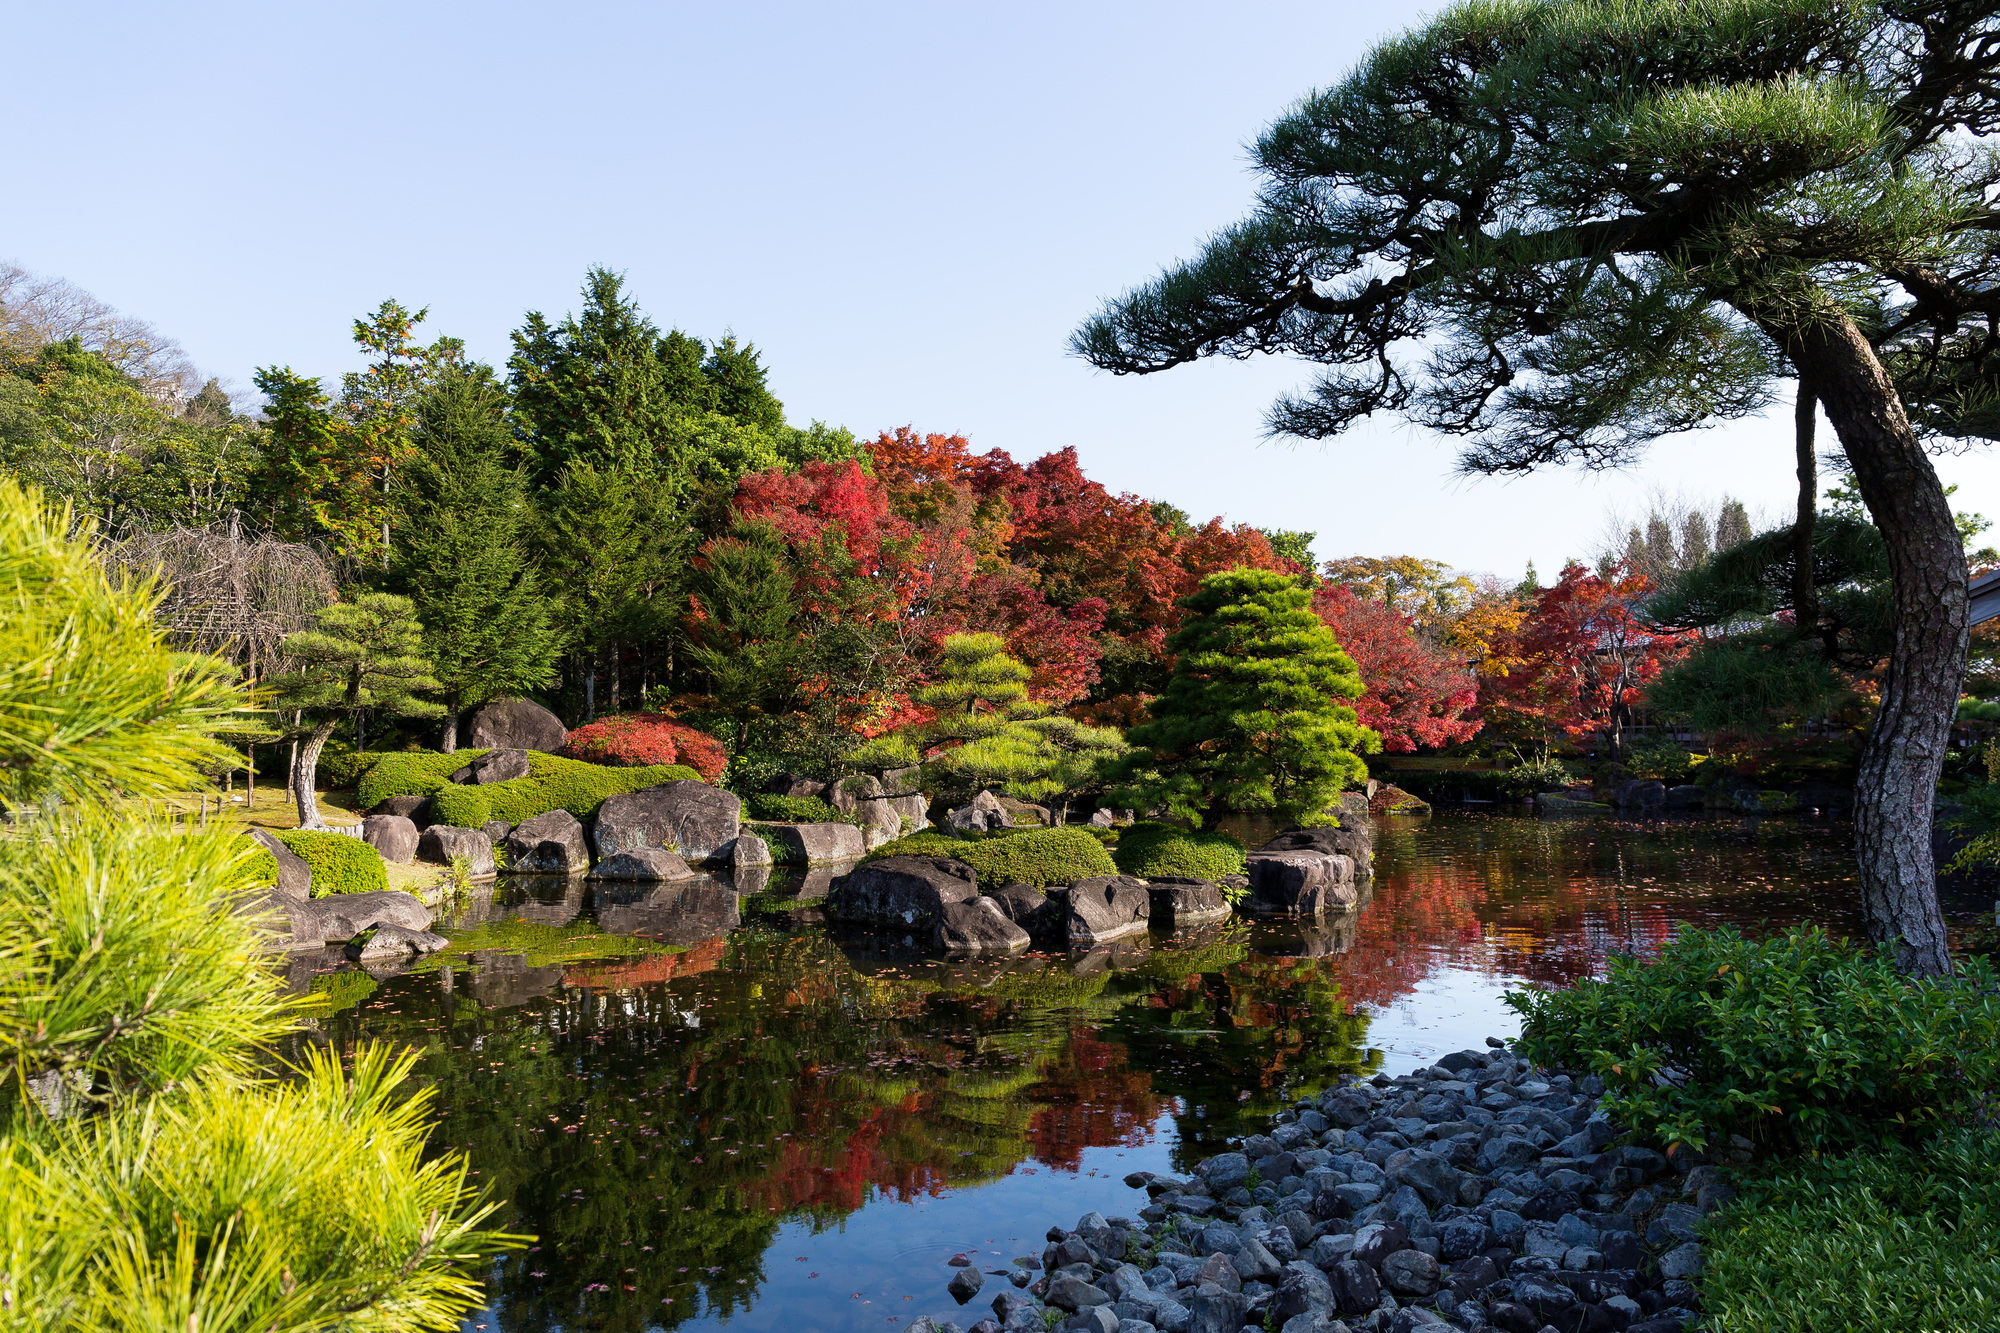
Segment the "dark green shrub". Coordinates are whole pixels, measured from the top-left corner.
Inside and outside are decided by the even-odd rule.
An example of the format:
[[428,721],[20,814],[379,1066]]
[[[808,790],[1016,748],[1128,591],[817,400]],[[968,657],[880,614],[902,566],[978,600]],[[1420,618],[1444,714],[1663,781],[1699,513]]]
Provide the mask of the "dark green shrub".
[[356,802],[361,809],[368,809],[391,797],[406,795],[430,795],[449,783],[449,774],[487,753],[484,748],[447,753],[424,751],[398,752],[380,755],[358,779],[356,785]]
[[295,829],[275,832],[274,836],[309,865],[313,873],[311,892],[315,898],[337,893],[352,893],[382,890],[387,888],[386,873],[383,860],[373,847],[360,839],[338,833]]
[[865,858],[872,861],[895,855],[942,856],[958,860],[974,868],[982,887],[995,888],[1018,882],[1040,887],[1070,884],[1082,879],[1120,873],[1102,843],[1083,828],[1027,829],[977,840],[961,839],[940,832],[926,831],[888,843]]
[[1111,855],[1121,873],[1138,877],[1183,876],[1212,880],[1245,872],[1245,847],[1238,839],[1218,831],[1191,831],[1160,823],[1139,823],[1123,831]]
[[1701,1292],[1711,1327],[1745,1333],[1905,1333],[1911,1330],[2000,1329],[2000,1135],[1951,1136],[1921,1151],[1894,1146],[1807,1161],[1792,1161],[1735,1177],[1742,1197],[1712,1219]]
[[336,752],[330,747],[322,752],[317,769],[317,775],[322,784],[329,788],[354,787],[362,775],[367,772],[384,757],[385,752],[377,752],[346,750]]
[[1768,941],[1750,941],[1726,927],[1716,931],[1685,929],[1653,959],[1613,958],[1607,978],[1562,991],[1514,993],[1504,997],[1524,1017],[1522,1050],[1537,1063],[1592,1070],[1608,1085],[1604,1108],[1648,1137],[1697,1146],[1735,1132],[1767,1145],[1822,1150],[1917,1136],[1954,1122],[1990,1093],[2000,1072],[2000,1002],[1991,965],[1974,958],[1952,979],[1912,979],[1899,974],[1886,955],[1832,939],[1818,928],[1800,928]]
[[760,793],[744,798],[748,817],[767,822],[800,823],[846,822],[863,828],[866,822],[860,815],[852,813],[844,814],[818,797],[791,797]]
[[462,750],[450,755],[433,752],[392,753],[382,756],[357,785],[357,803],[365,809],[395,795],[431,795],[433,817],[439,823],[476,828],[493,818],[518,823],[551,810],[566,809],[586,820],[607,797],[675,780],[700,780],[699,774],[685,766],[609,767],[538,752],[529,752],[530,776],[505,782],[479,785],[451,783],[448,775],[488,752],[484,750]]

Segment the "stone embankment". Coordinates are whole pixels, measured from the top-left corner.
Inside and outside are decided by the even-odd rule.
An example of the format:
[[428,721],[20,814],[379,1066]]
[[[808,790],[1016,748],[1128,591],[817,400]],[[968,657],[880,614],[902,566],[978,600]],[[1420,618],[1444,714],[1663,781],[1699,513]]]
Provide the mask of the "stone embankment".
[[[1280,1114],[1271,1130],[1200,1163],[1186,1179],[1136,1172],[1126,1182],[1152,1196],[1135,1219],[1086,1214],[1072,1231],[1052,1227],[1044,1254],[986,1273],[960,1259],[948,1291],[977,1315],[968,1333],[1394,1333],[1451,1328],[1519,1333],[1678,1333],[1694,1324],[1702,1253],[1696,1224],[1731,1193],[1712,1166],[1627,1144],[1597,1105],[1601,1083],[1536,1069],[1491,1038],[1488,1051],[1461,1051],[1412,1074],[1337,1087]],[[914,1320],[911,1333],[960,1333],[957,1323]],[[994,1284],[991,1315],[974,1303]]]

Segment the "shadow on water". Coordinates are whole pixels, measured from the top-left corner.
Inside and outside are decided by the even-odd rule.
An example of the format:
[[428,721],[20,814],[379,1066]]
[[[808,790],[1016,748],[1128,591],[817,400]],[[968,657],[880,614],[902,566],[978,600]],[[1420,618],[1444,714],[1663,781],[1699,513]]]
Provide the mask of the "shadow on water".
[[392,971],[308,973],[335,960],[320,954],[293,964],[319,1011],[301,1042],[390,1041],[418,1048],[420,1078],[437,1094],[437,1146],[462,1149],[512,1227],[539,1235],[538,1248],[497,1263],[473,1330],[712,1328],[878,1330],[949,1309],[944,1260],[966,1250],[990,1269],[1039,1250],[1041,1229],[1090,1209],[1129,1213],[1143,1201],[1117,1179],[1133,1168],[1177,1169],[1341,1074],[1405,1068],[1514,1027],[1498,997],[1509,985],[1562,983],[1588,974],[1612,951],[1654,948],[1682,921],[1761,928],[1807,919],[1855,930],[1846,828],[1797,820],[1543,821],[1497,812],[1383,822],[1372,889],[1360,910],[1315,922],[1241,922],[1063,955],[944,962],[901,939],[831,930],[816,907],[834,872],[770,871],[656,887],[518,876],[472,894],[443,924],[452,949]]

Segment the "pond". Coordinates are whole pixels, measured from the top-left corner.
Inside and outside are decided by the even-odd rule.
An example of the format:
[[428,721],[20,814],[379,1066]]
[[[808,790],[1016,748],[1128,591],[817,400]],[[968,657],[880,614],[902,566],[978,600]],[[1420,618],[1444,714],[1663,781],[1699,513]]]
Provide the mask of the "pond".
[[567,882],[507,881],[464,906],[451,930],[455,948],[389,978],[342,970],[312,982],[323,1012],[300,1040],[411,1044],[437,1105],[436,1145],[464,1150],[510,1228],[538,1236],[536,1247],[498,1262],[470,1331],[717,1329],[878,1332],[950,1311],[947,1259],[965,1253],[990,1272],[1042,1249],[1044,1229],[1090,1210],[1131,1215],[1146,1200],[1120,1181],[1132,1169],[1177,1170],[1342,1073],[1397,1072],[1517,1029],[1503,991],[1587,976],[1609,952],[1656,946],[1680,922],[1764,927],[1807,919],[1858,932],[1847,827],[1814,820],[1562,821],[1497,811],[1382,822],[1373,892],[1361,911],[1315,923],[1241,923],[1075,955],[944,963],[884,939],[829,930],[811,903],[825,883],[776,880],[743,897],[719,880],[644,894]]

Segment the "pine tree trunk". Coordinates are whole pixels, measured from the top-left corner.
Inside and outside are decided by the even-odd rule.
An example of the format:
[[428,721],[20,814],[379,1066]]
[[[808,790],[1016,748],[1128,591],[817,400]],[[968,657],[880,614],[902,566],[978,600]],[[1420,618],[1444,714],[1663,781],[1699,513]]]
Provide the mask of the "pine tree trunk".
[[1822,308],[1816,320],[1784,330],[1784,344],[1809,378],[1854,471],[1864,501],[1888,548],[1895,615],[1894,639],[1880,708],[1862,753],[1856,799],[1856,832],[1865,921],[1872,940],[1891,943],[1905,972],[1939,975],[1952,970],[1938,899],[1931,838],[1935,795],[1969,649],[1966,562],[1943,487],[1915,435],[1896,391],[1863,335],[1843,312]]
[[444,717],[441,741],[441,750],[445,753],[455,753],[458,743],[458,733],[461,710],[461,701],[457,696],[453,696]]
[[324,746],[334,729],[335,719],[330,719],[318,726],[297,750],[293,767],[292,776],[300,829],[323,830],[327,827],[317,806],[315,796],[317,763]]
[[1795,407],[1795,448],[1798,489],[1794,538],[1794,578],[1793,595],[1795,622],[1801,634],[1816,634],[1819,617],[1814,561],[1814,531],[1817,501],[1817,466],[1815,442],[1817,398],[1806,380],[1801,376]]

